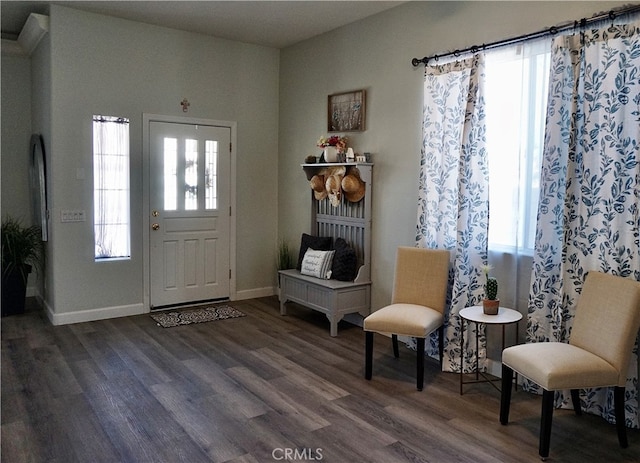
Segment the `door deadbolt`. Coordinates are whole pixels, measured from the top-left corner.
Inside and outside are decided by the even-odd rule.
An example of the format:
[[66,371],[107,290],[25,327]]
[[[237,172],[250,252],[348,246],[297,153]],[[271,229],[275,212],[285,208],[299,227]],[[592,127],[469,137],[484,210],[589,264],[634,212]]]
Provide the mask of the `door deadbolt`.
[[152,216],[154,217],[158,217],[159,215],[159,211],[155,210],[152,211]]

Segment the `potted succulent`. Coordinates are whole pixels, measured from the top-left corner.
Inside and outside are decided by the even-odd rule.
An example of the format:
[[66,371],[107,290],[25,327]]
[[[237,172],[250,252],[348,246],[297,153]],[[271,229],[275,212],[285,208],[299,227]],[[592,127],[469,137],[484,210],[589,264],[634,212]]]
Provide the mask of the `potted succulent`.
[[24,313],[27,281],[28,276],[34,267],[39,271],[42,261],[42,236],[40,227],[35,225],[26,227],[17,219],[8,216],[2,221],[1,234],[2,300],[2,316]]
[[489,273],[492,267],[487,265],[483,267],[484,275],[485,273],[486,282],[484,287],[485,291],[485,298],[483,301],[483,312],[488,315],[496,315],[498,312],[500,301],[497,297],[498,287],[498,282],[496,278],[489,275]]

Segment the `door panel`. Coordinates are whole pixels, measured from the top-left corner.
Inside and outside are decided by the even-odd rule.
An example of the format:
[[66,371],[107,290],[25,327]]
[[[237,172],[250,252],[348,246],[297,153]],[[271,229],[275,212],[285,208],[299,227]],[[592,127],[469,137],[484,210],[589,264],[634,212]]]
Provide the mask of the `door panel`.
[[228,298],[230,293],[230,280],[229,276],[230,260],[230,127],[224,127],[158,122],[151,121],[149,129],[150,139],[150,293],[151,308],[212,299]]

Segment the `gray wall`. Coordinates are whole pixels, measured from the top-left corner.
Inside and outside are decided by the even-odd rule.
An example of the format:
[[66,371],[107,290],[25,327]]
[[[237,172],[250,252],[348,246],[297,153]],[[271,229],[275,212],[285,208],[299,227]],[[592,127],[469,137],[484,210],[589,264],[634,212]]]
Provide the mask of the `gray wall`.
[[[2,216],[9,215],[22,220],[25,225],[31,225],[31,212],[28,191],[29,144],[31,132],[31,62],[29,57],[21,56],[3,55],[1,70],[1,90],[2,94],[1,117],[2,154],[1,161],[2,175],[1,179],[2,187]],[[14,191],[22,193],[17,195],[9,194]]]
[[[234,42],[87,13],[52,5],[50,15],[50,32],[33,56],[33,66],[38,72],[33,91],[34,105],[33,130],[44,132],[49,157],[50,235],[44,299],[48,308],[60,321],[83,319],[63,316],[74,312],[130,308],[140,307],[143,303],[142,216],[144,196],[142,154],[142,114],[149,113],[237,122],[237,221],[236,286],[239,296],[271,291],[275,280],[275,255],[277,236],[278,88],[279,50]],[[131,179],[132,259],[124,261],[95,263],[93,255],[92,203],[92,114],[125,116],[131,119]],[[28,193],[22,185],[10,189],[3,179],[3,202],[28,204]],[[28,102],[28,85],[21,81],[19,65],[7,65],[8,78],[27,96],[17,96],[9,102]],[[84,209],[88,215],[85,223],[60,223],[62,209]],[[2,137],[3,164],[10,145],[27,143],[22,151],[27,153],[29,137],[16,134],[10,142]],[[186,97],[192,104],[185,115],[179,102]],[[5,113],[4,71],[7,60],[3,55],[3,117]],[[23,122],[25,135],[31,134],[30,122]]]
[[367,130],[350,136],[355,152],[373,152],[374,167],[372,253],[372,306],[374,311],[390,302],[396,246],[415,244],[419,156],[420,156],[423,83],[423,67],[413,68],[410,61],[414,57],[422,57],[533,32],[564,22],[591,16],[597,12],[620,6],[621,2],[409,2],[393,9],[283,50],[281,57],[280,92],[279,232],[281,237],[298,246],[300,233],[309,231],[310,215],[308,185],[299,165],[307,154],[318,153],[314,143],[326,130],[326,107],[328,94],[363,88],[367,90]]
[[[1,66],[1,93],[2,97],[1,112],[1,138],[2,142],[1,161],[1,183],[2,187],[1,202],[1,215],[3,219],[10,216],[21,221],[23,225],[28,226],[32,225],[32,215],[29,192],[29,157],[31,129],[31,61],[28,56],[3,55]],[[28,295],[32,296],[40,292],[37,288],[39,275],[34,272],[29,276],[28,285]]]
[[[186,97],[192,103],[187,116],[238,122],[237,196],[237,290],[249,296],[275,284],[275,250],[278,237],[285,238],[297,249],[300,233],[308,231],[310,217],[308,185],[299,165],[306,155],[319,153],[314,142],[326,132],[327,94],[363,88],[368,91],[367,131],[349,136],[357,152],[370,151],[374,155],[373,244],[373,309],[384,306],[390,298],[395,247],[414,243],[420,146],[423,69],[411,67],[410,59],[518,35],[620,6],[623,2],[412,2],[281,51],[76,11],[52,4],[50,32],[31,58],[2,56],[2,212],[18,213],[29,208],[26,165],[30,133],[43,132],[49,161],[52,226],[43,296],[52,311],[60,314],[143,303],[142,220],[142,112],[183,116],[179,102]],[[119,115],[131,118],[133,257],[129,262],[98,264],[93,261],[93,235],[91,229],[91,116],[97,113]],[[88,214],[85,224],[61,224],[59,218],[61,209],[84,209]],[[84,169],[85,180],[76,179],[77,169]]]

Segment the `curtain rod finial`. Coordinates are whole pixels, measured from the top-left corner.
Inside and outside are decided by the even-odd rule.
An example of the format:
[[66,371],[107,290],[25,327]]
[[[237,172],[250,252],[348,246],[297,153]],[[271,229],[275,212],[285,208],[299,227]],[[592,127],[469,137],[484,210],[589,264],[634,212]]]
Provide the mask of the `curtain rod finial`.
[[422,63],[426,65],[427,64],[429,59],[428,57],[425,57],[421,59],[415,58],[413,58],[412,61],[411,60],[413,66],[416,67]]

